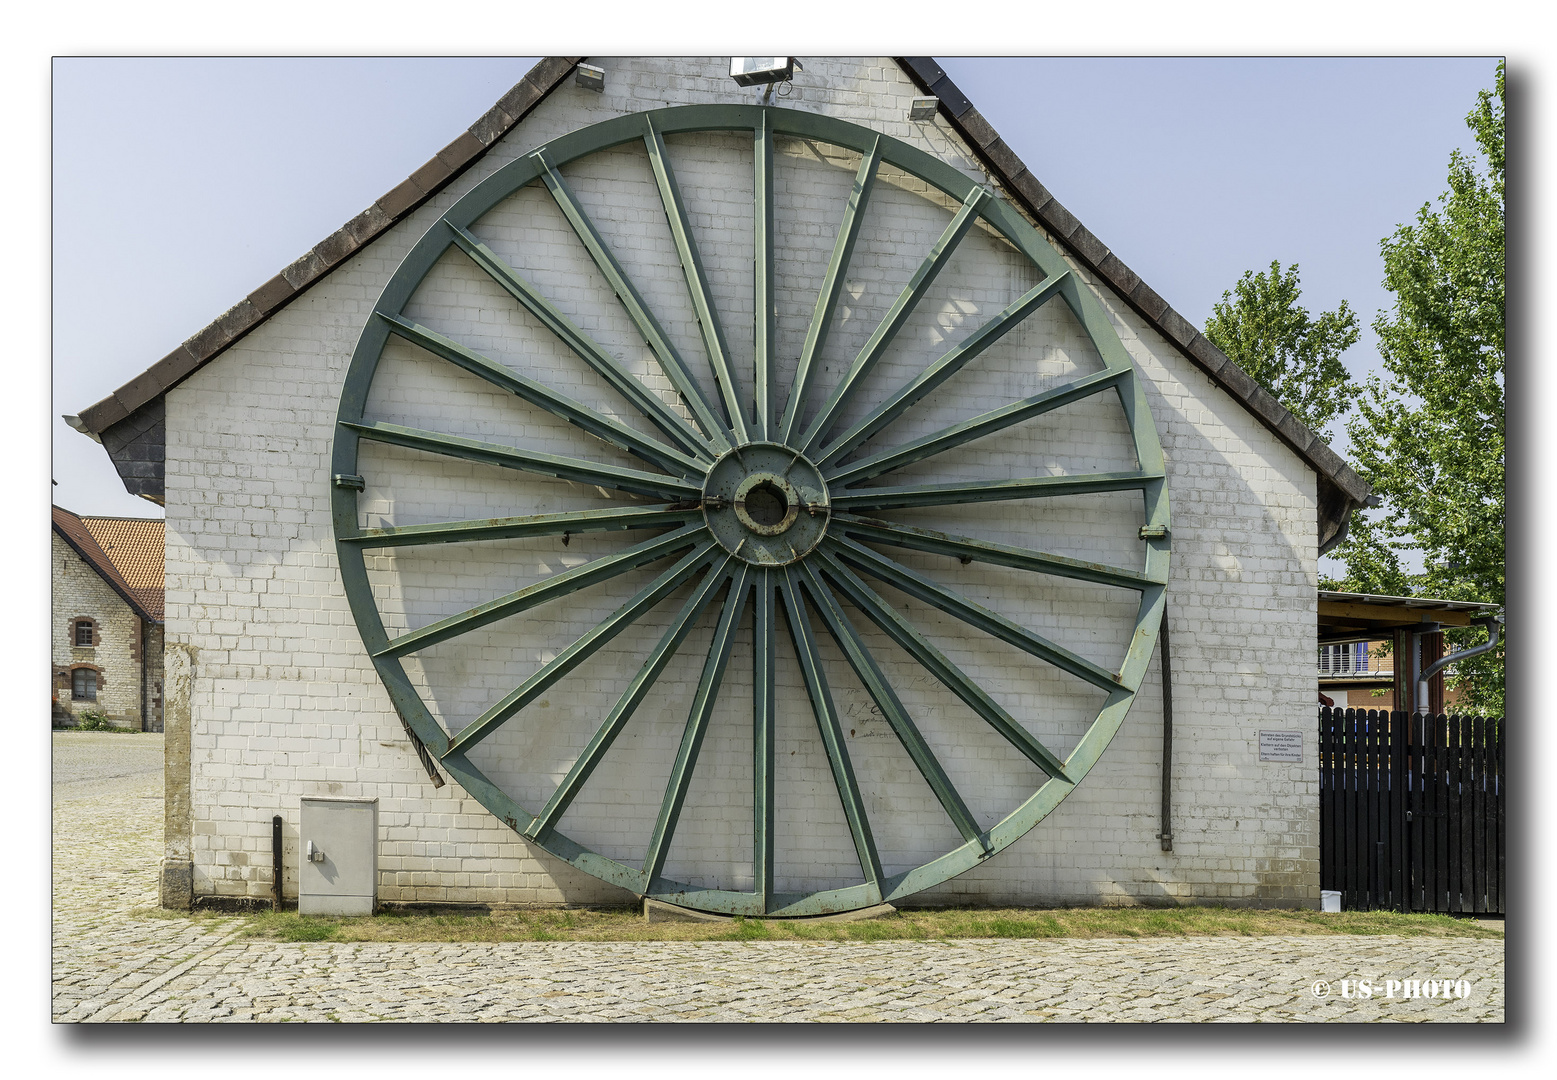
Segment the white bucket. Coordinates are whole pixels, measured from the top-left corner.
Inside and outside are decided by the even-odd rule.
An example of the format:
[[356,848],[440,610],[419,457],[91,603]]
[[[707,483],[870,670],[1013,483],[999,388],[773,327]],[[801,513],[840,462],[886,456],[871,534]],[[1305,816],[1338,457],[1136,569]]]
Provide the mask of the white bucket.
[[1321,890],[1321,912],[1338,913],[1342,910],[1341,905],[1341,892],[1333,890]]

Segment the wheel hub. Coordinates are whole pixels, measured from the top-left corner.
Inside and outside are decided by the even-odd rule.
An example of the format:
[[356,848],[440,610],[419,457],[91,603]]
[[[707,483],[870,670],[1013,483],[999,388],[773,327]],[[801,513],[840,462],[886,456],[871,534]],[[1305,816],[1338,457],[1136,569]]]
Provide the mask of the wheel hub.
[[[1031,829],[1089,773],[1125,717],[1153,653],[1169,566],[1168,503],[1161,447],[1127,351],[1094,293],[1018,212],[948,163],[880,133],[812,112],[719,103],[651,111],[580,129],[498,170],[449,207],[394,272],[365,324],[344,382],[329,473],[340,579],[365,648],[435,784],[434,757],[464,791],[536,848],[620,889],[703,911],[759,917],[817,915],[897,901],[975,867]],[[717,392],[709,397],[610,249],[616,238],[640,248],[633,214],[600,233],[560,170],[642,136]],[[877,549],[887,547],[1115,586],[1141,594],[1133,635],[1117,670],[1092,663]],[[1139,572],[916,527],[877,512],[1022,499],[1139,488],[1145,561]],[[1008,249],[981,238],[980,220],[1007,239],[1043,280],[871,409],[861,386],[966,236],[1000,263],[994,280],[1013,281]],[[928,394],[964,392],[973,405],[1026,381],[1031,347],[1010,373],[988,364],[982,389],[946,381],[1044,304],[1059,296],[1108,368],[916,439],[894,422]],[[362,439],[440,458],[571,482],[635,500],[557,514],[543,489],[530,513],[490,519],[493,491],[451,486],[448,507],[470,507],[467,519],[362,528],[363,471],[391,499],[403,480],[420,500],[431,490],[427,473],[394,474],[399,455],[358,461]],[[915,628],[916,618],[881,586],[940,610],[935,626],[974,659],[992,638],[1108,693],[1089,729],[1062,760]],[[712,132],[729,176],[751,177],[752,205],[731,203],[711,220],[711,235],[751,235],[752,353],[734,366],[664,139]],[[1118,397],[1139,471],[1013,478],[1002,468],[935,456],[1095,394]],[[404,309],[418,295],[439,312],[489,295],[488,286],[441,275],[459,251],[622,398],[603,413],[546,384],[570,373],[539,362],[530,375],[420,325]],[[621,529],[618,548],[460,612],[463,583],[429,599],[437,621],[407,631],[398,550],[459,576],[465,565],[421,546],[599,533],[602,552]],[[801,275],[775,289],[774,146],[782,135],[860,155],[842,216],[818,205],[795,225],[839,221],[831,262],[812,303]],[[640,459],[632,469],[568,455],[490,439],[495,417],[454,407],[379,369],[392,336]],[[534,180],[541,182],[611,289],[570,290],[568,314],[478,234],[484,216]],[[863,222],[876,218],[890,260],[922,261],[866,348],[824,395],[815,383]],[[701,667],[674,765],[622,732],[641,705],[668,724],[682,695],[651,691],[712,609],[719,611]],[[700,791],[708,829],[750,779],[751,876],[701,841],[676,850],[677,823],[692,791]],[[560,651],[546,637],[561,621],[515,617],[632,573],[657,576]],[[921,251],[919,211],[899,230],[897,202],[867,204],[879,170],[889,167],[962,203],[939,242]],[[993,826],[962,799],[937,752],[957,754],[981,787],[1026,782],[1034,765],[1046,779]],[[838,875],[816,811],[786,819],[778,810],[798,791],[808,800],[832,784],[860,869]],[[591,694],[621,692],[614,707],[521,714],[584,664]],[[626,363],[581,327],[616,318],[613,293],[656,361]],[[770,427],[784,390],[774,366],[777,328],[809,315],[806,352],[796,359],[783,426]],[[750,640],[751,723],[730,726],[723,681],[741,634]],[[977,717],[935,717],[937,745],[917,730],[923,673],[967,704]],[[827,761],[775,755],[800,729],[778,714],[809,706]],[[814,460],[783,444],[806,415],[812,425],[856,424]],[[509,671],[518,684],[454,733],[430,702],[491,700]],[[573,819],[564,818],[610,752],[623,784]],[[590,657],[631,627],[644,637],[670,621],[634,676],[625,641],[595,667]],[[890,744],[859,742],[846,720],[862,706],[888,723],[911,770]],[[881,666],[845,604],[907,652]],[[460,636],[506,619],[513,662],[484,658],[502,651]],[[443,642],[460,650],[421,670],[445,681],[413,679],[402,659]],[[540,770],[556,781],[544,803],[515,797]],[[639,850],[622,827],[633,813],[656,824]],[[1011,748],[1000,756],[967,743],[988,726]],[[1056,516],[1089,538],[1099,523],[1073,510]],[[921,482],[875,478],[924,461]],[[609,609],[630,587],[624,579],[592,602]],[[721,755],[715,769],[696,764],[705,736]],[[779,678],[791,651],[805,692]],[[995,271],[965,251],[971,283]],[[1003,676],[1004,698],[1042,700]],[[554,266],[547,249],[519,244],[517,253]],[[895,848],[885,864],[875,838],[880,823]],[[891,685],[902,671],[915,692],[904,702]],[[657,434],[613,415],[624,404]],[[366,550],[393,573],[370,579]],[[958,483],[932,482],[957,460]],[[1082,608],[1065,625],[1089,634]],[[831,485],[848,515],[831,516]],[[591,835],[612,846],[613,856],[587,846]],[[380,420],[367,407],[376,400],[391,406]],[[539,651],[551,657],[532,671],[527,658]],[[840,462],[868,444],[882,449]]]
[[780,444],[762,442],[735,447],[719,458],[709,471],[701,497],[705,519],[716,540],[727,551],[751,565],[780,566],[797,561],[813,550],[825,534],[830,514],[828,488],[816,466],[801,453]]

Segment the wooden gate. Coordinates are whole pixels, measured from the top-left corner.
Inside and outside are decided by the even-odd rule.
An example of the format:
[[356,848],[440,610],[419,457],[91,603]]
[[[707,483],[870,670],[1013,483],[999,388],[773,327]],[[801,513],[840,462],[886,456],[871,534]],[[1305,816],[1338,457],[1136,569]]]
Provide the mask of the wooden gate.
[[1398,712],[1321,708],[1319,712],[1321,827],[1321,889],[1340,891],[1344,910],[1383,909],[1412,912],[1504,914],[1505,840],[1504,718],[1469,716],[1421,716]]

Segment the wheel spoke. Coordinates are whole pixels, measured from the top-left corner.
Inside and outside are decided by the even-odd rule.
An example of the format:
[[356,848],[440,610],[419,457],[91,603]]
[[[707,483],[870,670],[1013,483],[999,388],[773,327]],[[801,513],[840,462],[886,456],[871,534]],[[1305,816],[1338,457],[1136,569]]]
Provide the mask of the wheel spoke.
[[652,120],[646,118],[645,144],[652,170],[682,267],[697,318],[712,372],[723,401],[727,417],[738,441],[744,442],[748,439],[738,386],[729,363],[729,350],[696,242],[692,235],[687,215],[662,136],[653,126]]
[[987,848],[988,840],[983,837],[975,819],[925,741],[857,632],[810,565],[802,564],[801,569],[807,588],[831,634],[843,650],[856,674],[889,723],[904,748],[965,841],[977,840]]
[[939,454],[992,434],[1115,386],[1132,374],[1128,369],[1102,372],[1018,401],[958,423],[849,465],[828,477],[832,485],[845,487]]
[[466,230],[446,221],[454,235],[456,243],[472,261],[533,315],[572,351],[594,370],[658,429],[685,451],[703,460],[712,460],[706,443],[653,392],[588,335],[564,315],[515,270]]
[[1054,497],[1146,488],[1148,484],[1163,478],[1159,475],[1132,473],[1099,473],[932,485],[885,486],[864,489],[858,492],[836,494],[831,497],[831,505],[837,510],[846,512],[924,506],[937,506],[1019,499]]
[[563,419],[600,439],[634,455],[671,474],[686,477],[703,472],[700,464],[690,457],[644,436],[627,426],[513,371],[427,328],[398,317],[379,313],[395,334],[471,373]]
[[1047,278],[1021,297],[910,381],[823,451],[816,460],[819,465],[825,465],[860,445],[950,378],[1059,292],[1071,276],[1068,271]]
[[733,571],[723,607],[688,717],[676,760],[672,768],[657,820],[649,842],[643,867],[646,881],[652,884],[662,871],[694,772],[700,750],[732,649],[736,628],[745,605],[751,572],[744,566],[738,566]]
[[576,458],[548,454],[388,423],[356,423],[341,421],[342,426],[348,427],[368,439],[455,458],[553,477],[557,479],[618,490],[631,493],[674,500],[701,497],[700,487],[692,482],[663,475],[599,464]]
[[768,910],[774,887],[775,742],[775,698],[774,675],[775,649],[774,583],[770,570],[759,571],[754,599],[753,638],[753,803],[753,866],[754,892],[762,897],[763,911]]
[[826,400],[800,441],[804,449],[809,450],[815,447],[827,433],[835,417],[845,406],[860,382],[876,364],[977,218],[978,212],[990,195],[981,188],[974,188],[963,202],[959,210],[887,313],[853,363]]
[[693,545],[707,533],[700,522],[636,545],[621,552],[594,560],[501,597],[392,640],[374,655],[378,657],[399,657],[431,646],[625,573]]
[[891,546],[951,556],[968,561],[976,561],[1141,591],[1162,583],[1145,575],[1117,567],[1071,559],[1034,550],[982,541],[963,536],[919,529],[904,525],[845,514],[833,514],[831,528],[859,539]]
[[764,111],[759,125],[754,128],[754,368],[755,424],[760,438],[767,439],[772,429],[772,385],[775,332],[774,295],[773,138],[769,115]]
[[544,536],[565,536],[592,532],[633,530],[690,524],[702,519],[702,509],[660,505],[639,507],[635,506],[569,513],[446,522],[362,530],[355,535],[338,537],[341,542],[357,545],[364,550],[429,544],[496,540]]
[[[361,639],[434,784],[448,778],[536,849],[608,884],[704,911],[751,917],[808,917],[901,901],[969,871],[1040,823],[1096,763],[1123,721],[1155,651],[1172,545],[1165,462],[1145,388],[1103,302],[1065,255],[988,185],[923,147],[810,111],[728,103],[622,114],[525,150],[442,208],[369,300],[340,394],[328,487],[340,576]],[[778,701],[779,653],[792,648],[860,869],[838,888],[794,884],[812,872],[786,861],[817,824],[778,805],[777,769],[801,760],[776,747]],[[751,752],[752,842],[737,855],[742,887],[714,888],[705,845],[692,844],[702,749],[716,750],[751,604]],[[784,142],[799,139],[851,153],[825,221],[836,229],[792,353],[781,352],[782,259]],[[1072,415],[1112,408],[1118,397],[1127,444],[1117,464],[988,468],[988,454]],[[895,822],[935,847],[887,868],[873,832],[889,819],[842,709],[863,707],[892,728],[888,759],[908,757],[930,791],[904,777],[912,819]],[[617,777],[642,768],[636,732],[662,729],[667,701],[683,729],[637,812],[648,846],[624,860],[567,834],[586,811],[628,807]],[[1041,594],[1070,590],[1134,619],[1126,655],[1066,636],[1017,598],[960,585],[953,558]],[[1121,556],[1041,538],[1033,527],[983,541],[943,515],[1003,509],[1075,524],[1088,505],[1142,499]],[[996,398],[931,409],[991,364],[1048,335],[1059,317],[1102,362]],[[1074,748],[1050,732],[1041,699],[1030,717],[951,643],[974,652],[1018,646],[1048,690],[1106,699]],[[403,400],[418,369],[455,382],[469,401],[516,397],[514,418],[539,422],[555,439],[481,423],[367,411],[373,401]],[[368,500],[409,478],[482,481],[509,502],[484,518],[363,514]],[[648,260],[607,183],[642,145],[650,182],[679,266]],[[753,202],[702,204],[683,183],[686,138],[738,168],[752,137]],[[876,326],[847,317],[868,217],[899,264],[898,292],[879,298]],[[373,586],[378,555],[422,556],[453,593],[433,612]],[[443,691],[476,685],[434,659],[502,644],[514,673],[453,719]],[[586,264],[561,292],[527,244],[496,239],[537,216],[561,227]],[[753,232],[752,358],[733,319],[716,238]],[[461,557],[542,550],[544,563],[506,583],[515,592],[458,595]],[[511,347],[422,313],[461,299],[426,294],[452,265],[445,286],[498,307]],[[518,773],[483,775],[471,757],[511,762],[556,735],[567,749],[538,798],[514,799]],[[924,184],[944,230],[918,240],[907,220],[883,220],[883,171]],[[957,754],[980,747],[1033,781],[1005,808],[987,804],[986,777]],[[1009,242],[1023,280],[989,305],[986,286],[1009,259],[985,260],[985,234]],[[967,259],[979,310],[964,317],[937,307]],[[947,340],[919,351],[920,330],[939,326]],[[556,502],[566,483],[596,497]],[[737,737],[746,732],[743,670]],[[1042,308],[1061,296],[1070,314]]]
[[545,664],[528,679],[459,732],[449,745],[448,754],[469,749],[514,715],[670,594],[712,558],[713,542],[705,539],[690,553],[663,573],[610,616]]
[[826,576],[833,580],[853,604],[919,662],[922,666],[959,697],[1032,762],[1050,776],[1072,783],[1061,762],[962,671],[931,644],[901,615],[846,567],[825,553],[821,556]]
[[1117,675],[1022,627],[978,604],[851,540],[830,538],[826,543],[833,554],[878,579],[1016,647],[1092,684],[1108,690],[1119,690],[1121,683]]
[[672,622],[606,719],[597,730],[545,806],[531,823],[526,835],[539,838],[553,829],[621,731],[694,627],[726,575],[731,557],[727,556],[715,564],[684,603]]
[[814,376],[816,359],[823,347],[829,332],[834,311],[881,161],[881,141],[878,135],[869,151],[862,158],[835,242],[832,256],[821,287],[798,363],[794,381],[784,415],[779,440],[788,443],[800,421]]
[[836,786],[864,876],[869,883],[878,885],[883,874],[864,803],[845,744],[836,707],[827,682],[809,618],[803,603],[794,571],[786,568],[782,585],[785,612],[795,653],[804,678],[821,739],[826,750]]
[[629,279],[564,179],[542,155],[536,155],[541,167],[541,177],[559,208],[610,285],[648,346],[709,440],[720,453],[730,447],[730,432],[715,415],[701,389],[692,377],[683,360]]

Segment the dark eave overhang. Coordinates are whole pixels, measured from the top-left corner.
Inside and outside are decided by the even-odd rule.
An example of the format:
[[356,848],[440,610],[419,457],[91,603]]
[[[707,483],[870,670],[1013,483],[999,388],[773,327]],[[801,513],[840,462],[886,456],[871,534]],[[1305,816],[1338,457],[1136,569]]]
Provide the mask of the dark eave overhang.
[[[78,430],[103,443],[129,491],[162,506],[165,497],[163,395],[272,316],[463,173],[564,81],[582,57],[549,57],[540,62],[486,114],[407,179],[140,375],[68,421]],[[1351,511],[1368,503],[1369,487],[1317,434],[1304,425],[1165,302],[1049,193],[931,57],[902,57],[896,61],[920,89],[939,98],[940,113],[1017,203],[1079,262],[1104,281],[1147,322],[1293,450],[1318,476],[1319,551],[1323,553],[1344,538]]]

